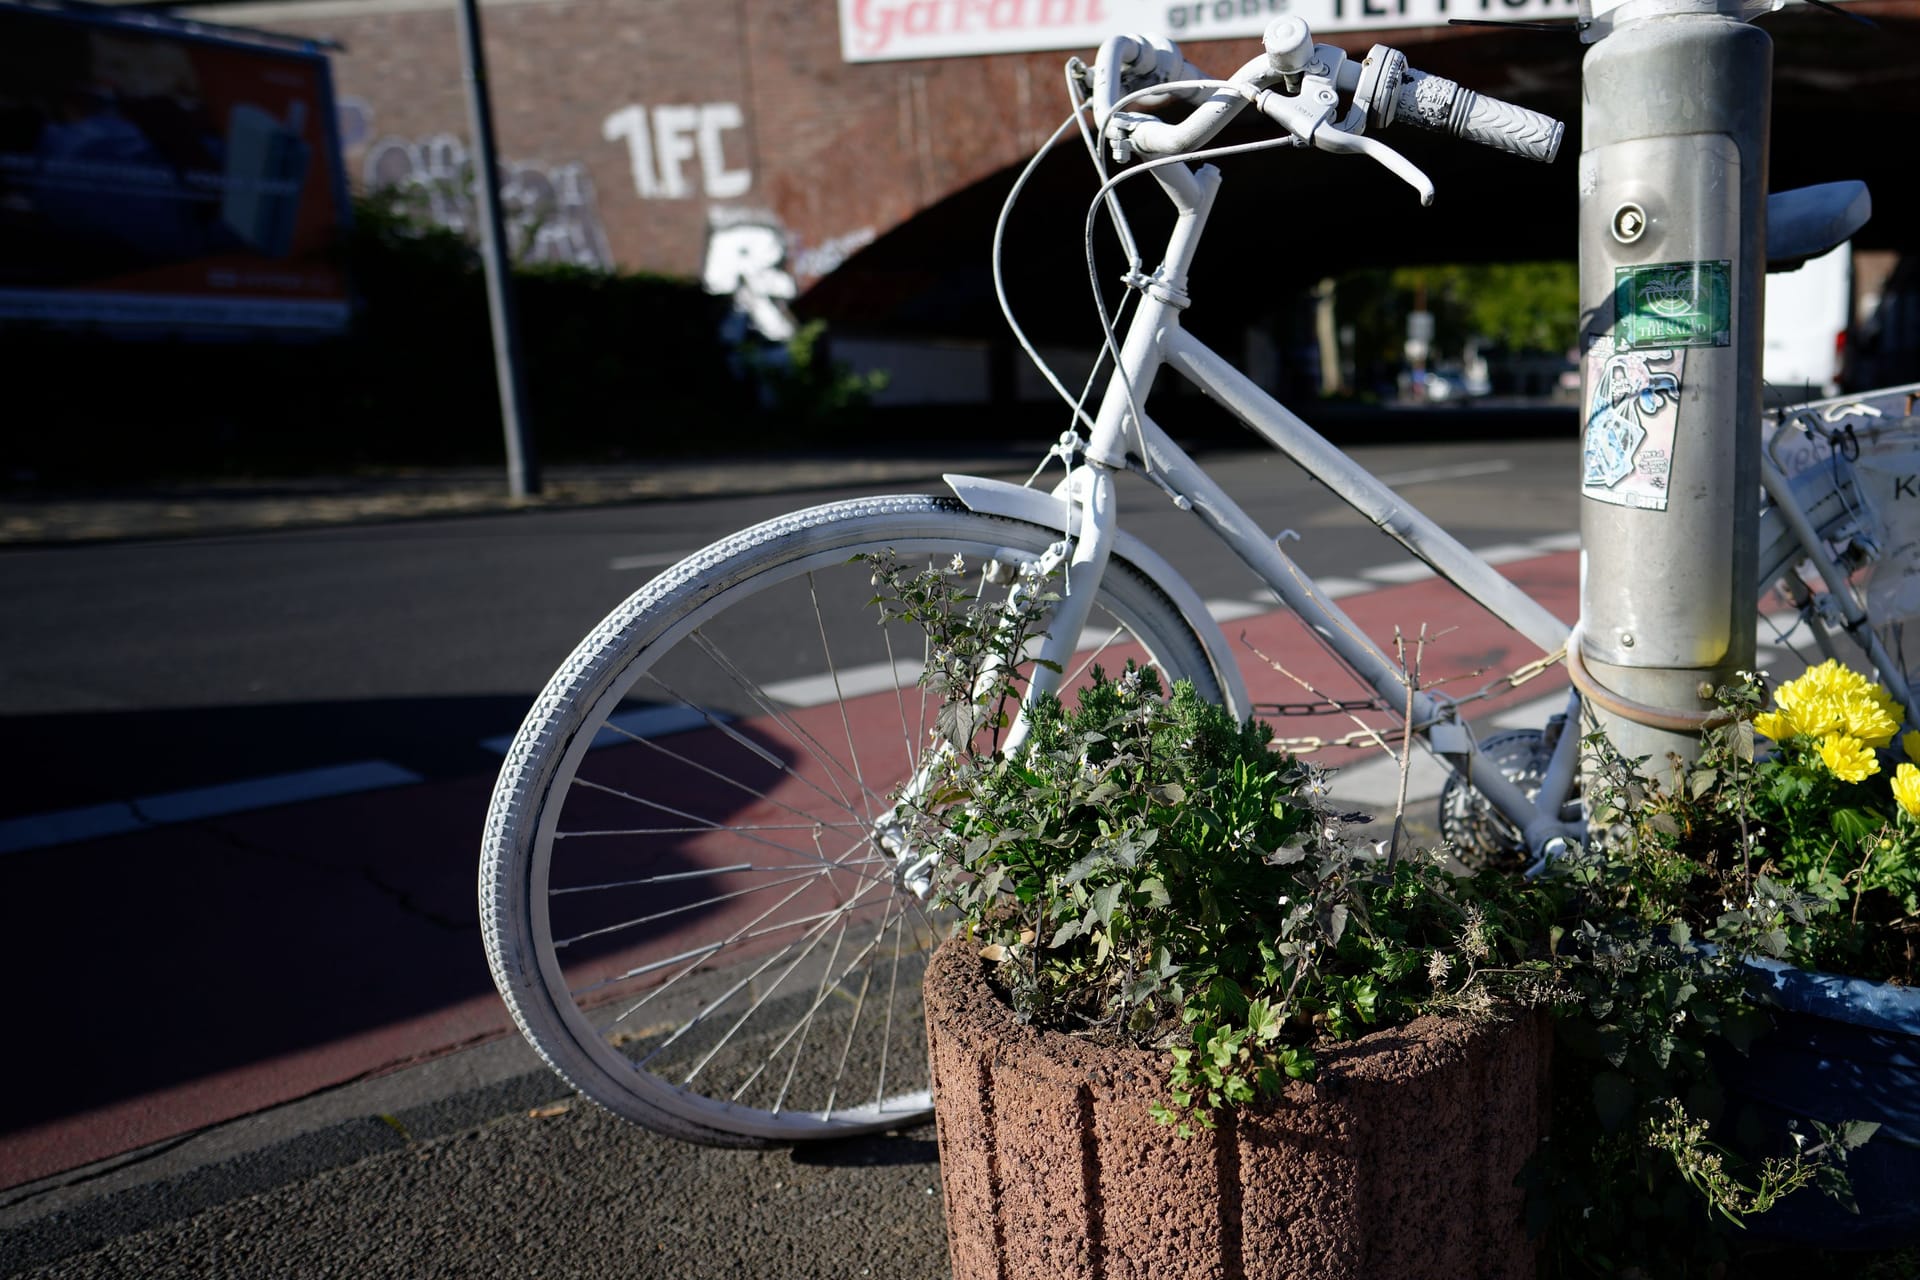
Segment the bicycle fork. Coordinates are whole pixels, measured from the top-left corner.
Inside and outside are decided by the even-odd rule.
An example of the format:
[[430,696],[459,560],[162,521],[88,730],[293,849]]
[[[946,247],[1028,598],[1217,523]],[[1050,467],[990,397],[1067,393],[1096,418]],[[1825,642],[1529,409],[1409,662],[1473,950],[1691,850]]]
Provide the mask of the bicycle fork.
[[[1029,731],[1029,713],[1039,698],[1058,691],[1089,618],[1115,539],[1117,524],[1113,475],[1103,468],[1083,468],[1075,473],[1076,520],[1065,538],[1049,547],[1038,560],[1012,567],[1004,625],[1015,628],[1027,594],[1045,589],[1047,581],[1064,566],[1060,593],[1037,649],[1026,656],[1034,659],[1016,715],[1000,745],[1007,755],[1020,749]],[[893,860],[895,880],[904,888],[923,900],[932,889],[937,853],[913,846],[909,815],[926,795],[928,787],[950,758],[954,744],[945,741],[926,754],[890,809],[874,825],[873,840]],[[999,674],[991,664],[980,676],[974,696],[983,696]],[[982,566],[986,581],[1006,581],[1009,566]]]

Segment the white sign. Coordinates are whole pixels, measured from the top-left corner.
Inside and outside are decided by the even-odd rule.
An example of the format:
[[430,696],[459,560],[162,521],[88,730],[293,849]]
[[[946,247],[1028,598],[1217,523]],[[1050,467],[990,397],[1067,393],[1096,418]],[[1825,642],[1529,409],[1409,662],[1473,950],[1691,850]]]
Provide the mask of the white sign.
[[1453,19],[1526,21],[1577,16],[1579,0],[839,0],[843,56],[850,62],[1072,49],[1091,54],[1106,37],[1116,34],[1164,35],[1179,41],[1261,36],[1273,18],[1291,13],[1304,19],[1316,34],[1440,26]]

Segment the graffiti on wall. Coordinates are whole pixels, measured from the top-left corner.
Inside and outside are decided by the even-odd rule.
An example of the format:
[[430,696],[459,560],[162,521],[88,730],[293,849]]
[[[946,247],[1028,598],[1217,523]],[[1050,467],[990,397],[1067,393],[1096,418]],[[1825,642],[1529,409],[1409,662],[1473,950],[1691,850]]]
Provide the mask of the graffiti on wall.
[[786,342],[795,333],[795,324],[786,304],[799,293],[794,277],[787,269],[787,235],[774,215],[762,211],[716,208],[709,211],[709,233],[702,278],[708,292],[733,298],[735,316],[744,322],[739,338],[749,326],[769,341]]
[[874,230],[870,227],[840,236],[832,237],[818,245],[797,251],[792,257],[797,278],[812,281],[829,274],[840,267],[855,253],[874,241],[876,237]]
[[787,304],[799,294],[798,280],[814,280],[840,267],[851,255],[877,238],[871,227],[833,238],[813,248],[800,248],[777,217],[764,210],[715,207],[708,211],[708,238],[702,277],[708,292],[733,298],[737,340],[750,328],[770,341],[784,342],[793,336],[796,326]]
[[710,199],[732,199],[745,194],[752,186],[752,169],[728,167],[726,155],[726,134],[744,128],[745,116],[738,103],[725,102],[700,104],[629,105],[607,116],[601,129],[605,140],[626,143],[636,192],[643,199],[687,199],[697,193],[688,171],[689,162],[697,162],[698,192]]
[[[594,184],[581,163],[550,166],[502,160],[500,194],[509,251],[521,263],[560,263],[610,270],[614,262],[599,215]],[[444,133],[420,139],[386,137],[368,146],[362,164],[363,182],[369,190],[394,189],[417,201],[422,215],[435,224],[468,236],[476,233],[477,225],[469,151],[463,139]]]

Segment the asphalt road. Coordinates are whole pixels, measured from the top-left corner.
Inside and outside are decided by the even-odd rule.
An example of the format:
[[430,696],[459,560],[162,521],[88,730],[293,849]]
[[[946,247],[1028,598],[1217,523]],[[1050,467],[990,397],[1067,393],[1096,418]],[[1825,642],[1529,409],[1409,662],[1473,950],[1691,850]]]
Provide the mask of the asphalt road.
[[[510,732],[552,667],[611,605],[672,559],[748,522],[837,495],[812,493],[238,536],[0,551],[0,713],[12,750],[0,821],[163,809],[166,797],[216,797],[227,784],[382,761],[411,781],[276,806],[100,831],[0,852],[0,959],[34,979],[16,989],[13,1025],[35,1028],[0,1105],[0,1267],[31,1275],[463,1275],[505,1268],[520,1275],[940,1276],[946,1267],[930,1131],[803,1154],[702,1151],[623,1128],[583,1104],[548,1113],[565,1090],[513,1039],[487,981],[471,901],[479,822],[498,757],[484,742]],[[1472,548],[1509,545],[1575,528],[1574,441],[1445,442],[1353,451]],[[1287,549],[1315,574],[1348,575],[1398,559],[1398,549],[1270,455],[1214,455],[1206,464],[1267,528],[1300,534]],[[1127,526],[1165,550],[1207,598],[1247,598],[1252,579],[1157,492],[1135,484],[1124,496]],[[396,1072],[393,1067],[470,1041],[482,1047]]]
[[[27,743],[0,798],[0,820],[379,757],[432,780],[486,768],[481,741],[512,732],[534,693],[582,634],[655,571],[728,532],[803,504],[792,494],[721,502],[654,502],[604,509],[358,526],[271,534],[0,551],[0,593],[13,604],[0,619],[0,709],[15,742]],[[1451,443],[1355,449],[1355,455],[1473,548],[1576,529],[1575,445],[1571,440]],[[1264,528],[1300,534],[1287,548],[1311,573],[1340,575],[1402,557],[1400,550],[1274,454],[1218,454],[1207,465]],[[1123,507],[1125,525],[1168,554],[1206,598],[1248,594],[1256,585],[1243,567],[1152,488],[1130,483]],[[806,494],[804,504],[852,494]]]

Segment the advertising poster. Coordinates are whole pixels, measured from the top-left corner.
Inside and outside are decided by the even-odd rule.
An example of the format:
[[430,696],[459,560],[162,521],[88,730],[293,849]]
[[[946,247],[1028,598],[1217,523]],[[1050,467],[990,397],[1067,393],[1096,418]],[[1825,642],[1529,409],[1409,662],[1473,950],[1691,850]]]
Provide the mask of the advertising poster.
[[346,327],[348,284],[333,258],[333,242],[347,215],[328,65],[318,52],[189,34],[156,22],[0,5],[0,318],[169,330],[334,332]]

